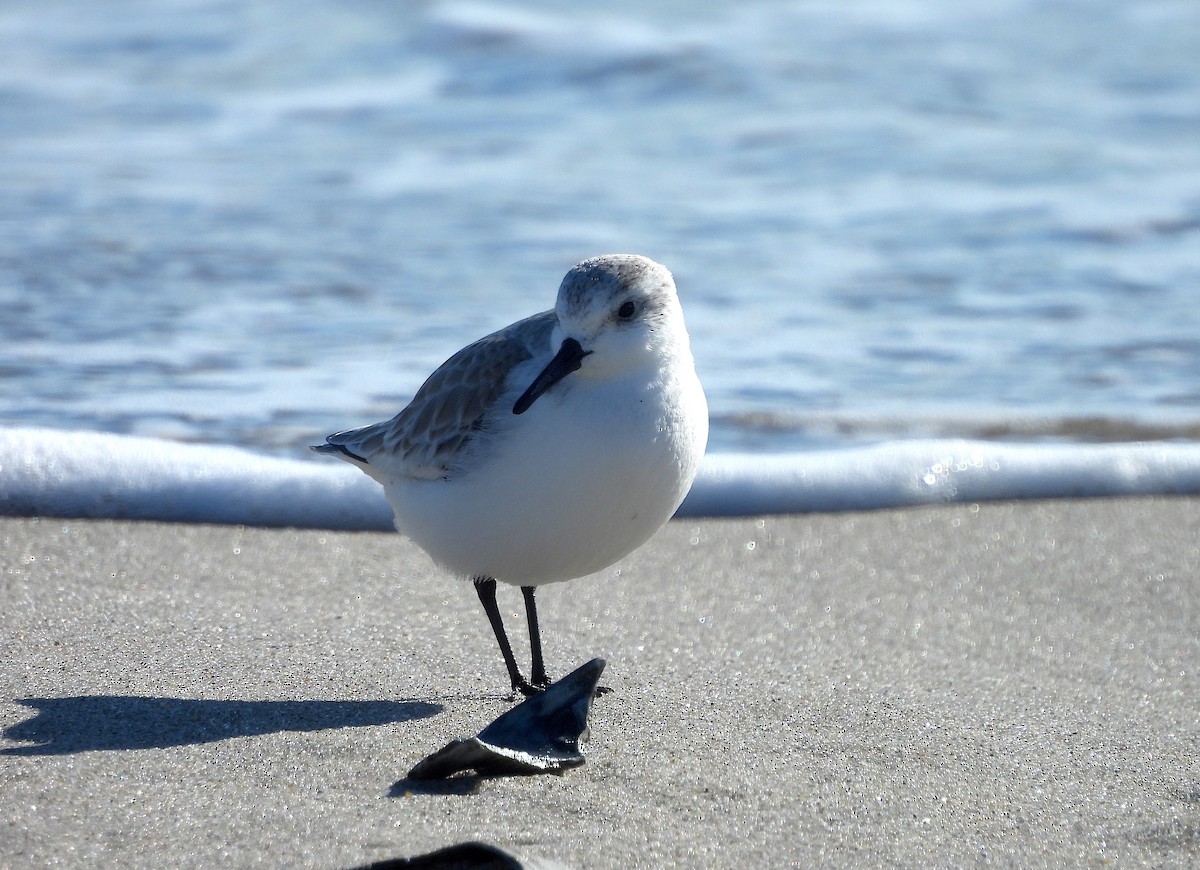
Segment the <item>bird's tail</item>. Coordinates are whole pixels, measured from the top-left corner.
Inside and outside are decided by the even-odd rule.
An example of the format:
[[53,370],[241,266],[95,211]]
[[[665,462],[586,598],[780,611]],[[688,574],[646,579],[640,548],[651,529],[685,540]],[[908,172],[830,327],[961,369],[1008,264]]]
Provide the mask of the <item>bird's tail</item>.
[[[353,461],[364,464],[369,464],[367,459],[352,452],[349,448],[342,444],[329,440],[327,443],[319,445],[313,445],[309,448],[317,453],[334,455],[340,458],[347,458]],[[330,436],[331,439],[337,436]]]

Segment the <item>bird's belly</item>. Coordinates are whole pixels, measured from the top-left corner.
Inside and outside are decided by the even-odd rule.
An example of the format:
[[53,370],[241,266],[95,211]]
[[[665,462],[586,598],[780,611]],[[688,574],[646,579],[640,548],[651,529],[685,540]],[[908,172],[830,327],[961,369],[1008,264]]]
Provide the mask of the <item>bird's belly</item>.
[[400,531],[410,536],[443,566],[461,576],[489,576],[515,585],[537,585],[586,575],[609,566],[648,540],[672,515],[690,487],[704,442],[673,410],[652,401],[609,401],[609,396],[575,388],[564,396],[548,394],[483,446],[473,466],[448,480],[400,480],[388,489]]

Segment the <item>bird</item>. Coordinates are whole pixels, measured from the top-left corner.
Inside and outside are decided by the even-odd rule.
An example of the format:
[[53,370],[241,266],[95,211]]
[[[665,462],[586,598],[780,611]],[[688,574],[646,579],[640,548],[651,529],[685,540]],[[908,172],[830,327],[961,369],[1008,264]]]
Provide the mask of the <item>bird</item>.
[[[393,510],[396,526],[451,575],[472,581],[497,642],[512,685],[512,696],[537,694],[551,684],[545,666],[535,593],[539,586],[593,575],[617,562],[649,540],[673,515],[693,484],[708,438],[708,406],[695,364],[673,276],[665,266],[640,255],[612,254],[584,259],[569,270],[559,286],[554,308],[519,320],[462,348],[433,372],[404,409],[385,422],[337,432],[311,449],[350,462],[381,484]],[[520,587],[524,600],[532,659],[528,680],[518,666],[497,604],[497,582]]]

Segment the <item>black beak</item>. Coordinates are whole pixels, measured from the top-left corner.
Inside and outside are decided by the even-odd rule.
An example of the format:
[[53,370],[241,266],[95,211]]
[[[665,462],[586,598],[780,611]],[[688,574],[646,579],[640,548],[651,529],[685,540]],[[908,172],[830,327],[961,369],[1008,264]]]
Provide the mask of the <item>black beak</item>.
[[512,414],[519,415],[527,411],[540,396],[561,380],[581,367],[582,359],[591,351],[584,351],[578,341],[572,338],[567,338],[563,342],[558,352],[515,403]]

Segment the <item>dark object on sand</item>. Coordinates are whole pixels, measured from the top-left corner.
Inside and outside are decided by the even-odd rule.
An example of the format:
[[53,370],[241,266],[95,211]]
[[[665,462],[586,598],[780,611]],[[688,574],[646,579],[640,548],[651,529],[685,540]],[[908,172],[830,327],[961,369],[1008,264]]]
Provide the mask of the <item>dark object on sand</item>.
[[599,678],[607,662],[597,657],[497,718],[474,738],[456,740],[419,762],[407,775],[412,780],[444,778],[471,768],[483,776],[558,773],[585,763],[580,745],[588,738],[588,716]]
[[523,856],[490,844],[479,842],[467,842],[447,847],[424,855],[405,858],[383,860],[355,869],[360,870],[399,870],[403,868],[437,868],[441,870],[568,870],[565,865],[532,856]]

